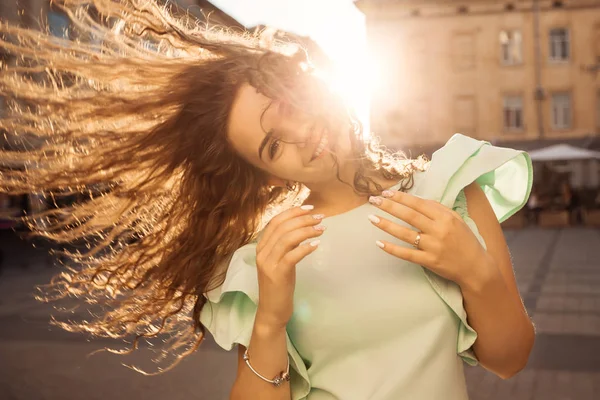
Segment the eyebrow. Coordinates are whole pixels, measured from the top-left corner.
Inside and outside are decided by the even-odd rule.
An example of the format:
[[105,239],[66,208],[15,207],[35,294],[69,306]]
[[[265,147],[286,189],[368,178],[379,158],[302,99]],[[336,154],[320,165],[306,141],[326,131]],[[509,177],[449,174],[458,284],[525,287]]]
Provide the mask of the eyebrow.
[[267,132],[265,136],[259,146],[258,153],[259,158],[262,162],[262,153],[264,149],[267,144],[273,133],[272,129],[271,131]]

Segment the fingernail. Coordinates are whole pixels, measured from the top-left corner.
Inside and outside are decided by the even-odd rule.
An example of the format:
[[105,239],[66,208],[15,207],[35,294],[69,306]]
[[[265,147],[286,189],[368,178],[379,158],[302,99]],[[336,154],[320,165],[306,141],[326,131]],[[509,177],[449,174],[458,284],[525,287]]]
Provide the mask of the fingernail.
[[382,203],[382,199],[380,197],[376,196],[370,196],[369,198],[369,202],[372,204],[377,205],[381,205]]
[[319,245],[320,244],[320,240],[316,239],[318,240],[315,240],[310,242],[310,246],[315,247]]
[[383,191],[382,191],[381,195],[384,197],[389,198],[393,197],[394,193],[394,192],[389,190],[385,190]]
[[304,205],[300,206],[301,209],[306,210],[310,210],[314,209],[314,206],[312,205]]
[[370,214],[369,216],[368,214],[368,219],[372,222],[376,224],[378,224],[380,222],[380,218],[377,217],[377,216]]
[[313,227],[313,228],[318,231],[323,231],[327,228],[323,225],[320,224]]
[[323,219],[324,218],[324,214],[315,214],[311,216],[313,217],[313,218],[317,220]]
[[377,246],[383,249],[384,247],[384,243],[381,243],[383,242],[377,240],[376,243]]

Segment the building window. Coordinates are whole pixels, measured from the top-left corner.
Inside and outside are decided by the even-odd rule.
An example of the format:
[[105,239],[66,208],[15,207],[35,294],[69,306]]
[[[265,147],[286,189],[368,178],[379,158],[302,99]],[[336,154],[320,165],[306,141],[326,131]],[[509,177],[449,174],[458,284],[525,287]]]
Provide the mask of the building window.
[[452,47],[454,66],[457,70],[473,69],[475,66],[475,36],[472,34],[455,34],[452,39]]
[[473,96],[459,96],[455,98],[454,107],[454,116],[456,132],[463,133],[467,135],[476,135],[476,122],[477,118],[475,100]]
[[600,64],[600,23],[595,25],[594,30],[594,39],[592,42],[594,49],[593,48],[595,60],[597,64]]
[[552,128],[558,130],[562,130],[571,128],[572,122],[572,116],[571,97],[569,93],[554,93],[552,96]]
[[570,56],[570,42],[569,33],[568,29],[564,28],[555,28],[550,30],[549,39],[550,53],[550,61],[568,61]]
[[499,40],[500,38],[501,52],[502,64],[507,65],[513,65],[522,63],[523,59],[522,52],[522,33],[518,30],[504,30],[500,32]]
[[514,95],[509,96],[505,96],[503,104],[503,113],[504,129],[510,131],[518,131],[523,130],[524,126],[523,115],[523,100],[522,96]]
[[409,38],[407,42],[406,51],[407,58],[406,65],[410,67],[415,75],[422,74],[426,70],[428,66],[427,51],[427,46],[426,35],[422,35],[417,34]]
[[50,33],[54,36],[65,39],[69,39],[69,21],[68,17],[64,14],[59,12],[53,11],[49,11],[48,16],[48,25]]
[[600,129],[600,91],[597,92],[596,107],[596,125],[599,131]]
[[422,135],[430,133],[431,127],[430,105],[430,101],[425,98],[420,98],[415,100],[414,99],[412,114],[412,127],[413,133]]

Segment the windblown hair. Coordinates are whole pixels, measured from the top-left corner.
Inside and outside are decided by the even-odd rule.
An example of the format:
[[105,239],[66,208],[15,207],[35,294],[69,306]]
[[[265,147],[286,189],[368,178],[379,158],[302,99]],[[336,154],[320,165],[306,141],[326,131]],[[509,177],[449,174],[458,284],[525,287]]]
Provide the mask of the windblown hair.
[[[15,63],[4,63],[0,72],[0,92],[9,106],[0,123],[9,140],[20,145],[0,150],[0,192],[11,194],[42,193],[55,207],[22,218],[33,234],[67,245],[84,244],[84,248],[65,252],[73,262],[44,289],[43,301],[75,296],[103,308],[92,320],[53,322],[68,330],[115,338],[136,337],[130,352],[137,348],[139,338],[167,337],[169,353],[176,357],[169,369],[198,347],[206,333],[198,316],[207,299],[203,295],[223,282],[230,257],[237,249],[255,239],[274,211],[296,204],[304,187],[299,182],[293,190],[268,186],[266,174],[237,155],[227,138],[228,117],[239,86],[247,82],[274,101],[285,101],[316,117],[347,120],[348,131],[359,168],[352,185],[357,193],[373,194],[383,189],[367,175],[379,174],[389,179],[403,179],[402,190],[410,187],[413,170],[423,169],[424,159],[408,160],[404,155],[387,151],[373,138],[367,143],[362,136],[362,128],[352,112],[314,74],[304,50],[290,52],[288,44],[266,41],[260,36],[210,29],[173,16],[168,7],[146,0],[63,0],[61,7],[75,26],[70,40],[54,37],[45,32],[2,23],[0,47],[17,58]],[[78,195],[80,200],[58,207],[60,197]]]

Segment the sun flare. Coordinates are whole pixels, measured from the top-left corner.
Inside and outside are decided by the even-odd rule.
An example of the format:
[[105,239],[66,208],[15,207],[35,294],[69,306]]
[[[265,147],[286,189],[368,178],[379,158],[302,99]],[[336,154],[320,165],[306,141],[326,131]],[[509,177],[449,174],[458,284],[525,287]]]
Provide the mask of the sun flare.
[[373,95],[378,91],[381,84],[379,80],[380,75],[378,64],[375,59],[348,51],[345,57],[341,57],[334,61],[334,67],[331,76],[328,77],[329,83],[334,90],[339,93],[356,112],[358,117],[363,125],[365,138],[370,135],[370,101]]

